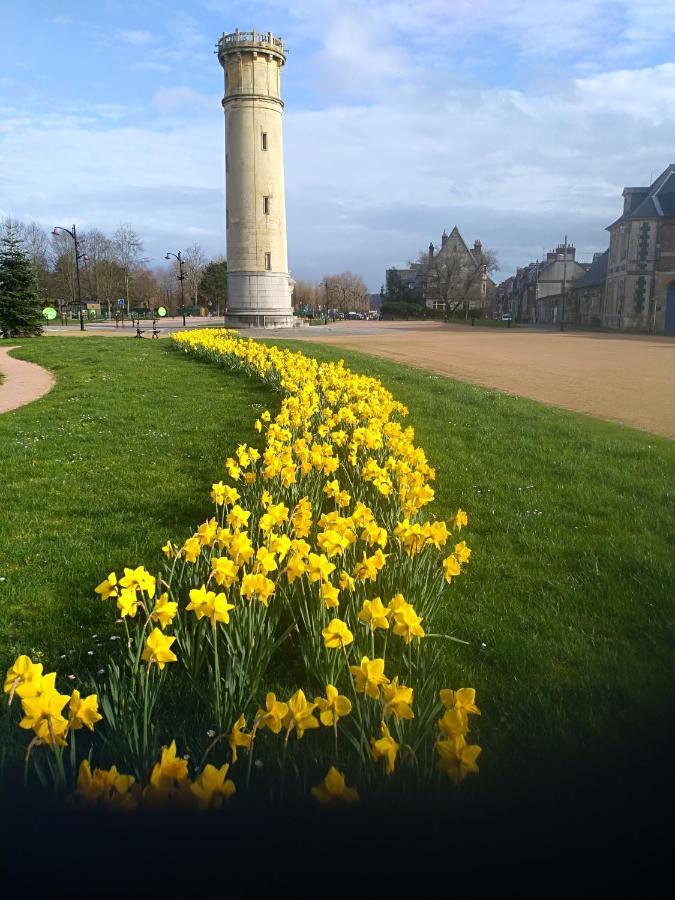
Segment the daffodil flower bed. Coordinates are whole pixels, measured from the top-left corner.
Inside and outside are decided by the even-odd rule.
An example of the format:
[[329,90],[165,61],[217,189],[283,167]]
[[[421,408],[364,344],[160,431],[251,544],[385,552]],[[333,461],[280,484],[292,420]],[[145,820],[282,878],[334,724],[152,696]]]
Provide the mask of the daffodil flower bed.
[[[234,331],[201,329],[172,336],[177,349],[263,379],[281,394],[279,413],[262,412],[254,427],[264,441],[261,451],[243,442],[225,463],[226,476],[212,487],[213,514],[187,539],[165,543],[163,571],[152,574],[141,565],[108,574],[94,590],[101,600],[115,606],[125,635],[120,655],[111,657],[105,679],[88,696],[60,694],[54,673],[43,674],[42,665],[21,655],[8,670],[3,690],[23,708],[19,726],[34,733],[26,751],[24,779],[52,786],[58,796],[78,805],[124,810],[166,805],[210,809],[258,796],[275,805],[302,798],[323,804],[353,804],[373,797],[430,797],[476,773],[480,747],[468,741],[470,717],[480,715],[473,688],[448,689],[435,680],[445,635],[436,631],[439,610],[448,600],[450,586],[468,564],[471,551],[459,535],[468,518],[460,508],[449,522],[425,517],[424,508],[434,499],[434,473],[410,428],[400,424],[407,411],[376,379],[351,373],[342,362],[323,364],[297,353],[239,338]],[[187,691],[189,707],[211,724],[209,743],[196,758],[161,731],[159,711],[171,707],[172,691]],[[300,682],[285,698],[268,689],[278,668],[299,673]]]

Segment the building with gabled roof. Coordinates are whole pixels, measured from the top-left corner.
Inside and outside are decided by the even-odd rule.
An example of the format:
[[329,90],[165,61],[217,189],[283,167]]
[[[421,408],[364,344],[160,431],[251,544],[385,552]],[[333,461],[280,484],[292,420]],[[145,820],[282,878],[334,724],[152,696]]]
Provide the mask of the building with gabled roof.
[[675,334],[675,164],[670,164],[651,185],[644,187],[627,187],[623,189],[624,206],[622,215],[608,227],[610,242],[606,287],[602,323],[606,327],[621,329],[626,328]]

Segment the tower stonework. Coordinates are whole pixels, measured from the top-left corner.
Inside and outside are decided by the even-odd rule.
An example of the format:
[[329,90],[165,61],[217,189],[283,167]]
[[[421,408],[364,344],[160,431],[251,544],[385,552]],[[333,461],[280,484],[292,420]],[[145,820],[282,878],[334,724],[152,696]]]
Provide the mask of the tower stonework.
[[270,33],[237,31],[222,35],[217,46],[218,59],[224,70],[225,84],[224,99],[226,150],[226,215],[228,286],[227,325],[242,326],[285,327],[294,325],[291,299],[293,282],[288,272],[282,128],[281,69],[285,62],[284,41]]

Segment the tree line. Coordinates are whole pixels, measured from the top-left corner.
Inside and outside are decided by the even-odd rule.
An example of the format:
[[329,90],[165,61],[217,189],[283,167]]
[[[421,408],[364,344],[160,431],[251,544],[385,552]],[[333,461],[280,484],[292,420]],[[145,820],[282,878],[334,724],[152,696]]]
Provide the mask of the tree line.
[[[178,262],[174,260],[165,266],[148,266],[149,260],[144,254],[144,241],[129,223],[120,223],[114,233],[108,234],[96,228],[78,232],[81,295],[83,302],[99,303],[103,313],[112,316],[118,309],[118,300],[123,298],[125,311],[152,311],[163,305],[171,313],[177,312],[182,305]],[[75,308],[78,300],[74,243],[70,235],[62,231],[51,233],[37,223],[6,219],[0,223],[0,238],[11,232],[31,265],[39,295],[43,303],[64,311]],[[204,307],[219,315],[225,311],[227,296],[227,266],[224,256],[209,260],[198,243],[181,251],[183,263],[183,295],[186,308]]]
[[349,270],[335,275],[327,275],[319,282],[301,279],[295,281],[292,298],[293,307],[300,312],[308,312],[314,315],[335,311],[347,314],[351,312],[368,312],[370,308],[370,295],[366,285],[362,278]]

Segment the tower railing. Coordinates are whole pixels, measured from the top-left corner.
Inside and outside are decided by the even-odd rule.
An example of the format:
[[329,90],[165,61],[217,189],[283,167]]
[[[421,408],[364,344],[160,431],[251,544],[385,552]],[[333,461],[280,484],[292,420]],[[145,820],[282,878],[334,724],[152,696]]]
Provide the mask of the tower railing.
[[223,33],[218,46],[227,45],[234,45],[246,43],[266,44],[283,53],[284,51],[283,39],[279,37],[275,37],[271,32],[262,33],[255,30],[249,31],[237,31],[227,34]]

